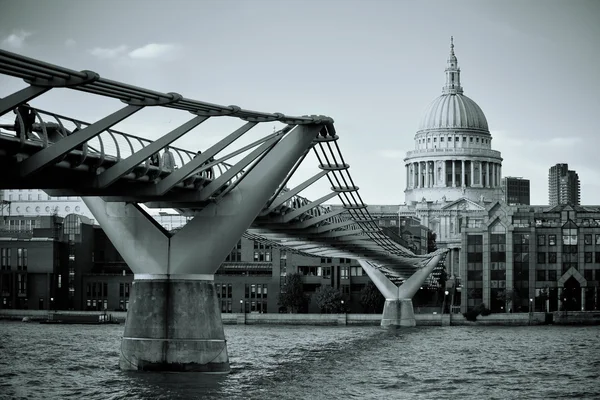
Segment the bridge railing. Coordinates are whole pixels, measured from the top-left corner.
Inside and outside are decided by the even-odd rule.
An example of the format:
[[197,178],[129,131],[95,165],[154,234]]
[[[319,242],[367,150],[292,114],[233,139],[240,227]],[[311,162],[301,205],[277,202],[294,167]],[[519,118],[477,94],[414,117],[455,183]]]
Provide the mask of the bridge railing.
[[[30,108],[36,117],[30,133],[26,131],[26,122],[18,109],[15,110],[15,122],[11,126],[6,117],[2,118],[6,122],[0,125],[5,131],[14,131],[22,146],[27,142],[40,144],[44,148],[52,145],[76,131],[89,127],[90,123],[62,115],[39,109]],[[82,152],[84,157],[88,156],[100,159],[100,166],[106,162],[112,164],[128,157],[150,144],[151,140],[129,134],[113,129],[107,129],[74,150]],[[173,146],[167,148],[173,156],[173,162],[172,169],[178,169],[193,159],[198,153]],[[223,174],[232,166],[228,163],[215,160],[212,170],[212,176],[203,171],[201,175],[204,179],[213,179]],[[168,173],[172,168],[165,168],[164,161],[166,149],[159,151],[159,165],[153,164],[151,157],[145,161],[147,167],[154,166]],[[230,183],[234,182],[243,174],[243,170],[231,179]]]

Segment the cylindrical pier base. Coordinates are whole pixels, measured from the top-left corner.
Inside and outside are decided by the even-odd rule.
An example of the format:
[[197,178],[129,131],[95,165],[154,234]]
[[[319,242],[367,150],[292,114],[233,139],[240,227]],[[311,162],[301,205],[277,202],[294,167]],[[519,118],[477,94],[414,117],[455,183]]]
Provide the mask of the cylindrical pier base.
[[121,346],[120,369],[125,370],[221,373],[228,373],[230,369],[226,344],[218,299],[213,281],[200,280],[155,279],[157,280],[134,280],[132,288],[124,334]]
[[412,327],[416,326],[416,322],[412,303],[412,299],[386,299],[382,316],[381,325],[383,327]]

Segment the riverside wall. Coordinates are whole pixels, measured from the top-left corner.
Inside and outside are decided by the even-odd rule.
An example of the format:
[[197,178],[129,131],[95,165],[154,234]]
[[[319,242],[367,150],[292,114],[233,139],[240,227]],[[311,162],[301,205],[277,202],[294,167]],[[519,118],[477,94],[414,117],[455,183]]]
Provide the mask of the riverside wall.
[[[520,326],[549,324],[562,325],[600,325],[600,311],[572,312],[559,311],[551,313],[536,312],[532,313],[515,313],[493,314],[486,316],[478,316],[475,322],[467,321],[462,314],[415,314],[417,326]],[[256,325],[303,325],[326,326],[336,325],[347,326],[378,326],[381,321],[381,314],[272,314],[250,313],[232,313],[230,314],[222,314],[222,322],[227,325],[235,324]],[[33,321],[47,320],[54,311],[40,310],[21,310],[5,309],[0,311],[0,319],[9,320],[21,320],[26,317]],[[104,315],[102,311],[57,311],[62,315]],[[108,312],[116,321],[125,322],[127,312]]]

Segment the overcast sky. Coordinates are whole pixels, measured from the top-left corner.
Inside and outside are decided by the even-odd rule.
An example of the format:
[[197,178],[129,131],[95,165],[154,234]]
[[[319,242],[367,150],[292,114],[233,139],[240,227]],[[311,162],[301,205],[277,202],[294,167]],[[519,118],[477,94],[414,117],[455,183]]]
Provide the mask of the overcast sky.
[[[566,163],[580,174],[582,204],[600,204],[598,116],[600,109],[600,1],[344,1],[340,0],[268,1],[60,1],[0,0],[0,47],[74,69],[92,69],[103,77],[166,92],[178,92],[189,98],[269,112],[281,112],[291,115],[324,114],[334,118],[340,139],[339,144],[364,201],[369,204],[404,204],[405,172],[403,158],[414,146],[414,135],[424,108],[441,93],[450,38],[453,34],[465,94],[478,103],[486,115],[493,139],[491,147],[503,153],[503,176],[521,176],[531,180],[531,204],[547,204],[547,170],[556,163]],[[31,102],[35,106],[92,122],[121,107],[119,101],[98,99],[93,95],[54,90]],[[154,138],[190,118],[181,112],[144,111],[143,116],[119,127],[133,134]],[[0,76],[0,98],[24,86],[21,81]],[[205,146],[204,139],[197,135],[186,140],[191,149]],[[314,199],[323,195],[306,191],[306,195]]]

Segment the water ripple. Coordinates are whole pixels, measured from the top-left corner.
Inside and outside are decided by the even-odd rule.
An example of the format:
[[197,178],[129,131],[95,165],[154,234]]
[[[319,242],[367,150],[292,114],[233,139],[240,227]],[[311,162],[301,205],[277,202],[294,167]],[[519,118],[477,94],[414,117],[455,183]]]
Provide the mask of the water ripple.
[[0,361],[0,399],[228,399],[300,398],[395,399],[517,399],[600,398],[600,327],[424,327],[392,332],[373,327],[225,326],[232,373],[225,375],[180,374],[123,372],[118,367],[122,326],[39,325],[14,322],[0,322],[0,335],[3,339]]

